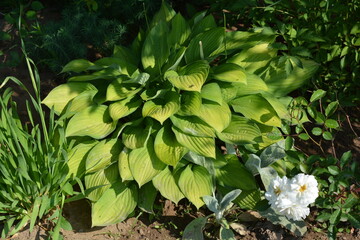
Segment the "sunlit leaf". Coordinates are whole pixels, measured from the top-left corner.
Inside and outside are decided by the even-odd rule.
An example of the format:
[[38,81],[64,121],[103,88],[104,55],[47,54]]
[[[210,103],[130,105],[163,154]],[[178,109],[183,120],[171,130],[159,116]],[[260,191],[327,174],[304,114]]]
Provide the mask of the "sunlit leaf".
[[222,132],[229,124],[231,120],[231,113],[230,109],[228,105],[224,100],[221,105],[208,101],[204,100],[199,112],[196,115],[210,126],[214,128],[217,132]]
[[247,80],[246,72],[245,72],[243,68],[236,64],[232,63],[223,63],[223,64],[213,67],[213,72],[214,70],[212,77],[213,78],[220,81],[229,82],[235,82],[242,83],[246,84]]

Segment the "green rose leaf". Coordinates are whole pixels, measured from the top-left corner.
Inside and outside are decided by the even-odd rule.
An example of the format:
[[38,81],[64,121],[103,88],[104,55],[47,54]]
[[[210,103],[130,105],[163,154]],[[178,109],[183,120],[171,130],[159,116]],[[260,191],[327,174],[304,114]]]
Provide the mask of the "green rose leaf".
[[177,141],[175,136],[171,129],[167,127],[162,127],[158,132],[155,139],[154,146],[154,150],[156,154],[157,157],[163,162],[168,165],[174,166],[174,168],[177,164],[186,153],[187,149],[184,147]]
[[153,143],[150,138],[147,143],[144,147],[132,150],[129,155],[129,163],[130,169],[135,180],[140,187],[150,181],[165,168],[166,165],[158,159],[154,151]]
[[66,137],[75,136],[89,136],[96,139],[101,139],[107,136],[114,131],[117,122],[113,122],[109,114],[108,110],[108,106],[102,105],[97,106],[91,106],[75,114],[70,120],[67,126],[66,131]]
[[77,96],[81,93],[87,91],[95,91],[97,90],[92,84],[88,83],[65,83],[67,84],[62,84],[54,88],[47,96],[42,102],[44,104],[51,109],[53,107],[56,114],[60,114],[68,103],[71,100]]
[[196,207],[198,210],[204,203],[201,197],[205,196],[212,195],[213,185],[211,176],[205,168],[201,166],[195,165],[188,165],[182,172],[179,179],[178,184],[182,192]]
[[131,212],[136,208],[138,195],[136,186],[133,183],[127,186],[123,183],[119,181],[115,183],[108,189],[104,193],[100,199],[92,205],[92,227],[97,226],[105,226],[116,223],[120,222],[126,219]]
[[182,145],[188,149],[194,152],[207,157],[214,158],[216,157],[215,146],[215,142],[214,138],[208,137],[199,137],[187,134],[186,134],[179,129],[175,127],[171,127],[176,136],[177,141]]
[[166,167],[163,171],[153,178],[152,182],[153,182],[154,187],[159,190],[162,196],[172,201],[176,204],[182,199],[185,198],[183,194],[180,190],[172,173],[169,169],[169,167]]
[[165,73],[164,77],[169,81],[177,88],[182,90],[191,91],[195,91],[200,92],[202,86],[205,82],[207,78],[209,71],[209,65],[207,61],[197,61],[187,65],[182,69],[178,72],[174,71],[175,70],[170,70]]

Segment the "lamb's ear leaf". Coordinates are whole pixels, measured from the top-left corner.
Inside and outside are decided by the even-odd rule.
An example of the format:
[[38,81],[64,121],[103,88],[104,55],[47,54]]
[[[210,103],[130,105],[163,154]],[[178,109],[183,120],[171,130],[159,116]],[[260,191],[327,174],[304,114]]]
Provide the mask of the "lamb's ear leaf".
[[172,173],[168,167],[166,167],[163,171],[156,176],[154,177],[152,181],[154,185],[160,192],[162,196],[172,201],[176,204],[182,199],[185,198],[183,194],[180,190]]
[[183,170],[181,174],[179,179],[178,184],[183,194],[199,209],[205,203],[202,199],[203,196],[207,196],[212,195],[213,185],[211,176],[208,171],[204,167],[196,165],[192,165],[190,164]]
[[117,122],[112,120],[109,114],[108,106],[102,105],[93,105],[77,113],[72,117],[68,123],[66,130],[66,137],[75,136],[89,136],[96,139],[101,139],[107,136],[112,133],[115,129]]
[[167,127],[162,127],[158,132],[155,139],[154,146],[154,150],[156,154],[157,157],[163,162],[174,167],[177,165],[177,164],[186,153],[188,150],[177,141],[175,135],[171,130],[171,129]]
[[200,60],[200,61],[193,62],[187,65],[179,72],[173,71],[175,70],[170,70],[165,73],[164,77],[169,81],[177,88],[182,90],[191,91],[195,91],[200,92],[201,89],[207,78],[209,71],[209,65],[207,61]]
[[[130,213],[134,210],[137,204],[138,195],[138,191],[136,185],[132,184],[126,185],[120,181],[112,184],[110,188],[106,190],[100,199],[96,202],[92,204],[92,227],[97,226],[105,226],[117,223],[122,221],[126,219]],[[111,211],[108,210],[111,209]]]
[[215,146],[215,142],[214,138],[210,137],[199,137],[187,134],[183,132],[179,129],[174,126],[173,125],[172,129],[175,134],[177,141],[182,145],[188,149],[194,152],[207,157],[214,158],[216,157]]
[[203,240],[204,238],[203,230],[207,222],[208,216],[204,217],[200,217],[196,218],[186,226],[186,227],[183,234],[183,240],[191,240],[195,239],[199,240]]

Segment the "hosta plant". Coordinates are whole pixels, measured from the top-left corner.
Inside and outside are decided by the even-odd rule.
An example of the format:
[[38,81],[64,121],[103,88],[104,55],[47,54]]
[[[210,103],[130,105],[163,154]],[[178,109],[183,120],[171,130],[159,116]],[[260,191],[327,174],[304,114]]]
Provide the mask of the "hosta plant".
[[[213,16],[200,13],[188,21],[164,3],[145,31],[141,31],[129,47],[117,46],[112,57],[108,57],[92,62],[82,59],[73,60],[64,67],[63,72],[73,73],[68,82],[53,89],[42,102],[67,120],[66,127],[66,137],[77,140],[69,156],[69,176],[84,177],[86,188],[98,187],[88,197],[92,202],[92,226],[106,225],[124,220],[137,206],[146,211],[152,211],[152,203],[158,191],[165,197],[177,203],[185,197],[199,209],[204,203],[202,197],[211,194],[216,184],[228,192],[234,188],[243,190],[240,198],[255,196],[258,188],[254,179],[235,155],[222,156],[219,146],[224,143],[235,145],[251,145],[260,150],[282,138],[278,136],[281,119],[289,117],[285,105],[288,99],[279,99],[308,79],[316,69],[317,65],[309,60],[277,57],[277,50],[268,47],[275,39],[270,29],[258,29],[251,32],[228,32],[222,27],[217,27]],[[292,72],[287,72],[283,67],[286,61],[295,62]]]

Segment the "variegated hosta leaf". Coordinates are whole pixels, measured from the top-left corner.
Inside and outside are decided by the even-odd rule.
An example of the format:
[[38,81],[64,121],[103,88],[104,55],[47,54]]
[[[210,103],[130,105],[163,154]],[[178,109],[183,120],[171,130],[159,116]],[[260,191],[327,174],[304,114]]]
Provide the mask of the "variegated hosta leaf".
[[247,72],[252,73],[257,72],[255,71],[260,70],[266,66],[277,54],[277,50],[273,48],[269,47],[269,43],[263,43],[255,46],[251,48],[242,50],[241,52],[237,54],[227,61],[227,62],[234,63],[244,68]]
[[119,172],[116,164],[113,164],[107,168],[103,169],[101,169],[91,174],[86,175],[85,178],[85,183],[86,189],[89,189],[93,187],[103,186],[98,188],[97,188],[89,193],[87,197],[90,200],[94,202],[98,200],[103,194],[107,189],[109,189],[111,184],[121,180],[120,179]]
[[256,121],[266,125],[281,127],[281,121],[273,107],[262,97],[257,95],[248,95],[250,96],[245,96],[234,99],[230,104],[231,104],[235,112],[241,113],[247,118],[256,120]]
[[319,64],[311,60],[300,59],[304,68],[297,67],[299,66],[294,66],[293,71],[288,75],[285,70],[284,64],[279,65],[275,70],[271,71],[269,75],[262,77],[265,81],[269,88],[269,92],[273,94],[277,97],[281,97],[286,95],[292,91],[298,88],[303,84],[318,70]]
[[83,92],[74,98],[70,101],[66,108],[66,114],[70,114],[68,116],[76,114],[76,113],[81,111],[94,104],[93,101],[93,99],[97,92],[97,90],[91,90]]
[[165,73],[164,77],[169,81],[177,88],[182,90],[191,91],[195,91],[200,92],[202,86],[205,82],[207,78],[209,71],[209,65],[207,61],[200,60],[189,64],[184,67],[180,72],[175,72],[177,71],[170,70]]
[[228,105],[224,100],[221,105],[208,101],[204,100],[199,112],[196,115],[210,126],[214,128],[217,132],[222,132],[229,124],[231,120],[231,111]]
[[180,95],[177,93],[173,91],[168,91],[163,97],[154,99],[146,102],[145,103],[142,109],[142,113],[144,117],[148,116],[153,118],[159,121],[161,124],[167,119],[178,111],[180,107]]
[[189,36],[191,32],[191,30],[187,22],[184,18],[180,13],[178,13],[172,18],[171,23],[171,29],[170,33],[168,37],[169,46],[172,46],[181,45],[186,41]]
[[246,84],[247,82],[247,78],[246,73],[243,68],[236,64],[230,63],[224,63],[213,68],[214,73],[213,73],[212,77],[217,80],[227,82],[236,82]]
[[171,118],[172,123],[179,129],[186,134],[189,134],[194,136],[203,137],[215,137],[215,130],[202,120],[199,118],[195,116],[189,116],[173,115]]
[[94,172],[99,171],[97,170],[103,169],[110,165],[113,162],[117,161],[118,157],[119,154],[122,148],[121,143],[118,139],[107,139],[99,142],[91,149],[87,157],[86,162],[86,171],[87,173]]
[[119,156],[118,163],[118,167],[122,181],[124,181],[122,182],[132,180],[134,179],[131,172],[129,165],[129,152],[132,150],[130,150],[125,147],[120,153]]
[[122,78],[118,78],[112,81],[108,86],[106,93],[106,101],[115,101],[130,97],[134,95],[139,92],[142,88],[139,84],[131,83],[124,83],[122,82],[126,79],[123,76]]
[[199,209],[204,203],[202,199],[203,196],[213,195],[212,194],[213,187],[212,178],[208,171],[204,167],[197,165],[193,165],[189,164],[182,172],[179,179],[178,184],[183,194]]
[[227,143],[236,144],[234,145],[243,144],[254,144],[262,141],[261,132],[257,125],[253,123],[250,122],[247,118],[239,116],[233,114],[229,126],[220,133],[217,133],[217,136],[223,141]]
[[201,96],[199,92],[188,91],[184,91],[181,95],[181,107],[179,111],[178,110],[178,114],[187,115],[195,115],[200,109],[202,102]]
[[207,157],[214,158],[216,157],[215,146],[215,139],[211,137],[199,137],[187,134],[186,134],[179,129],[173,126],[172,129],[176,136],[177,141],[182,145],[188,149],[196,153]]
[[223,101],[221,90],[218,84],[216,83],[210,83],[204,85],[201,90],[201,98],[204,99],[215,102],[221,105]]
[[133,184],[126,185],[120,181],[114,183],[110,188],[106,190],[100,199],[92,205],[92,227],[97,226],[104,226],[120,222],[126,219],[129,214],[133,212],[137,204],[138,194],[136,186]]
[[81,93],[87,91],[95,91],[97,90],[92,84],[88,83],[76,83],[70,82],[72,83],[68,83],[60,85],[54,88],[47,96],[42,102],[44,104],[51,109],[53,107],[56,114],[60,114],[68,103],[71,100],[77,96]]
[[147,138],[148,138],[150,129],[147,126],[146,128],[142,125],[131,125],[125,127],[122,134],[122,142],[126,147],[130,149],[134,149],[143,147]]
[[167,42],[168,27],[164,21],[161,21],[151,29],[144,42],[141,55],[141,59],[144,69],[154,69],[158,70],[165,62],[169,55],[169,46]]
[[250,190],[257,189],[256,181],[254,177],[239,160],[236,155],[226,155],[228,162],[225,166],[216,169],[216,175],[217,183],[221,185],[221,186],[225,186],[237,188],[243,190]]
[[67,163],[68,169],[67,177],[70,178],[75,177],[79,177],[79,178],[85,173],[86,167],[86,158],[87,154],[90,150],[92,148],[97,144],[97,141],[94,140],[81,143],[72,148],[68,154],[68,159]]
[[77,113],[72,117],[68,123],[66,130],[66,137],[75,136],[89,136],[96,139],[100,139],[105,137],[114,131],[117,122],[112,120],[109,114],[108,106],[102,105],[96,106],[91,106]]
[[130,169],[135,180],[140,187],[150,181],[159,173],[164,169],[166,165],[161,161],[159,160],[154,151],[153,140],[149,139],[144,147],[132,150],[129,155],[129,163]]
[[153,184],[157,190],[159,190],[162,196],[172,201],[176,204],[182,199],[185,198],[183,194],[180,190],[172,173],[169,169],[169,167],[166,167],[165,169],[152,179]]
[[225,29],[221,27],[217,27],[219,28],[213,28],[205,32],[199,34],[192,39],[185,54],[185,58],[187,63],[190,63],[194,61],[202,59],[206,59],[217,49],[223,45],[223,41],[225,34]]
[[109,105],[109,113],[112,119],[115,121],[126,116],[131,114],[132,113],[140,107],[142,103],[142,101],[139,97],[135,96],[132,96],[119,101],[113,103]]
[[155,139],[154,146],[154,150],[156,154],[157,157],[163,162],[168,165],[174,166],[175,167],[182,157],[186,154],[187,150],[187,149],[177,142],[176,138],[174,134],[171,130],[171,129],[167,127],[162,127],[158,132]]

